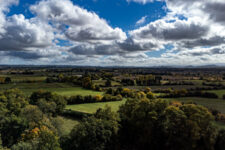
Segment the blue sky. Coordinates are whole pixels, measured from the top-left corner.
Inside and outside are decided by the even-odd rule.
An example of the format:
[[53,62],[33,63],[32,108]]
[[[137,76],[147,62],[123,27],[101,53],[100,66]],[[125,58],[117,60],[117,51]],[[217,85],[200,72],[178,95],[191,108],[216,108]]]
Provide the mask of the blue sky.
[[6,1],[0,1],[0,64],[42,64],[97,65],[108,66],[112,65],[125,66],[153,66],[178,65],[182,66],[189,65],[206,65],[211,64],[224,65],[225,47],[225,18],[223,14],[225,13],[225,0],[217,0],[213,1],[209,0],[190,1],[182,0],[177,1],[173,0],[28,0],[8,0]]
[[[144,5],[139,3],[131,2],[128,3],[126,0],[72,0],[75,5],[79,5],[81,7],[94,12],[100,16],[102,18],[103,18],[108,21],[109,24],[113,27],[119,27],[123,29],[125,31],[133,30],[133,29],[137,28],[136,22],[144,16],[147,16],[146,21],[143,25],[161,18],[165,16],[167,12],[162,8],[166,6],[165,2],[160,2],[148,3]],[[29,6],[39,2],[39,0],[20,0],[19,5],[16,5],[12,6],[10,11],[8,14],[8,16],[15,14],[19,14],[23,13],[26,18],[30,18],[34,16],[29,10]]]

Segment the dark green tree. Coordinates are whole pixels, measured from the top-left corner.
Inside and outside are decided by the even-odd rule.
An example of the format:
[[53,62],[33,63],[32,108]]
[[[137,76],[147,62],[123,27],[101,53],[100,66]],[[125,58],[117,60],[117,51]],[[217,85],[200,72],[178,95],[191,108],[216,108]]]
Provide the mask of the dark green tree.
[[6,77],[4,82],[8,84],[9,83],[11,83],[11,78],[10,77]]
[[111,87],[112,85],[111,80],[108,79],[105,83],[106,88],[107,87]]
[[66,105],[66,100],[62,96],[55,94],[51,92],[48,92],[40,90],[41,91],[33,92],[30,98],[30,104],[36,105],[45,113],[50,113],[55,116],[61,113],[65,107]]
[[119,127],[117,114],[112,112],[110,108],[105,108],[107,109],[99,109],[94,115],[83,120],[79,125],[75,126],[75,127],[70,134],[70,136],[66,141],[66,143],[64,140],[63,148],[68,150],[72,149],[81,150],[99,150],[112,149],[113,145],[113,141],[114,141]]

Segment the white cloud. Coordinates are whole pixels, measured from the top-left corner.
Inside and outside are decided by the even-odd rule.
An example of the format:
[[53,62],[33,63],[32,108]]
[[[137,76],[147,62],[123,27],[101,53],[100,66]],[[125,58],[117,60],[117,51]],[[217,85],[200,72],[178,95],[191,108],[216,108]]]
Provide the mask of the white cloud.
[[66,37],[70,39],[70,40],[77,41],[90,42],[114,40],[122,40],[126,39],[126,34],[119,28],[114,28],[110,27],[106,21],[93,12],[90,12],[73,4],[70,0],[49,0],[45,1],[42,1],[30,7],[31,11],[37,15],[40,18],[45,21],[49,21],[59,27],[68,26],[70,27],[64,29],[67,31],[65,33]]
[[145,23],[146,21],[147,16],[143,16],[141,19],[136,22],[136,25],[141,25]]
[[1,0],[0,3],[0,38],[2,38],[1,32],[2,34],[5,33],[4,24],[5,26],[6,21],[5,14],[3,13],[7,13],[9,10],[9,8],[8,7],[15,4],[15,5],[18,4],[18,0]]
[[127,2],[135,2],[139,3],[144,4],[155,1],[153,0],[127,0]]
[[46,47],[52,45],[52,40],[54,39],[54,35],[52,31],[50,26],[46,24],[44,24],[35,19],[25,19],[25,17],[21,14],[19,15],[14,15],[8,18],[7,21],[4,26],[5,32],[0,40],[0,46],[1,44],[0,50],[4,51],[11,50],[32,50],[32,48],[41,48]]
[[[95,13],[87,10],[76,5],[70,0],[43,0],[31,6],[30,9],[34,14],[33,18],[27,19],[24,15],[20,14],[9,16],[6,15],[9,11],[10,6],[19,2],[16,0],[8,0],[6,1],[0,0],[0,58],[1,62],[10,62],[11,58],[24,62],[29,62],[47,64],[62,64],[103,65],[152,66],[171,65],[190,65],[219,64],[225,64],[225,19],[224,15],[225,4],[225,0],[198,0],[165,0],[166,5],[169,12],[164,18],[154,21],[142,27],[129,31],[129,37],[122,29],[112,27],[105,19],[101,18]],[[167,50],[159,58],[149,55],[145,52],[156,51],[165,48],[168,44],[173,46],[172,50]],[[69,46],[57,46],[61,39],[69,42]],[[154,0],[126,0],[145,4]],[[146,15],[137,22],[137,25],[142,25],[146,20]]]

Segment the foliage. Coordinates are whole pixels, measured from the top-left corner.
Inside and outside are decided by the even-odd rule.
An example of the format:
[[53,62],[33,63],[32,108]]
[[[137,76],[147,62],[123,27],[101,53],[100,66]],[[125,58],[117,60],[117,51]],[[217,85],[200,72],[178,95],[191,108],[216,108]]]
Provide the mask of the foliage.
[[67,100],[68,105],[79,104],[89,103],[104,102],[116,101],[120,101],[122,100],[122,96],[120,95],[113,96],[108,94],[103,95],[105,96],[98,95],[94,96],[89,95],[85,96],[78,95],[74,96],[72,96],[69,98]]
[[166,98],[171,98],[186,97],[197,97],[212,98],[218,98],[218,95],[214,93],[207,92],[197,91],[198,90],[194,91],[187,91],[186,89],[182,89],[180,90],[175,90],[170,92],[170,93],[161,97]]
[[216,139],[215,150],[223,150],[225,146],[225,130],[220,130],[218,135]]
[[36,105],[45,113],[49,113],[55,116],[61,113],[65,107],[66,105],[66,100],[61,96],[53,93],[40,90],[40,91],[35,92],[31,95],[30,100],[30,104]]
[[2,138],[2,142],[3,146],[10,146],[14,144],[20,136],[20,134],[24,131],[27,126],[25,118],[23,118],[19,117],[19,116],[22,111],[28,104],[28,102],[22,93],[22,92],[17,89],[10,89],[12,90],[7,90],[1,93],[0,94],[0,131]]
[[99,150],[110,149],[113,145],[112,141],[114,141],[115,136],[117,133],[119,125],[118,122],[118,117],[116,113],[111,112],[111,108],[108,108],[104,109],[100,109],[92,116],[85,119],[78,125],[72,130],[69,137],[66,137],[69,139],[64,140],[63,147],[64,149],[89,150]]
[[211,122],[212,122],[213,118],[210,112],[206,108],[192,104],[180,104],[176,106],[172,105],[169,105],[166,101],[157,99],[152,100],[146,99],[139,100],[135,99],[131,99],[133,100],[128,100],[125,104],[121,106],[119,112],[121,120],[121,128],[119,132],[120,142],[122,149],[150,149],[185,150],[190,150],[213,149],[216,132]]
[[108,79],[105,83],[106,88],[107,87],[111,87],[112,85],[111,80]]

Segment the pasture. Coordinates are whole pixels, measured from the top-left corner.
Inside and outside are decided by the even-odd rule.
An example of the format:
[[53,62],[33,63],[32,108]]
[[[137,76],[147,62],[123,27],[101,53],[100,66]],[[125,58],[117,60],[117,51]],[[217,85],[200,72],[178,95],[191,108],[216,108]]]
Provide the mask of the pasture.
[[209,92],[217,94],[220,99],[224,98],[223,97],[224,94],[225,96],[225,90],[211,90],[206,92]]
[[62,131],[61,131],[63,135],[68,135],[70,132],[74,127],[75,126],[79,123],[79,121],[71,118],[65,117],[59,117],[62,121],[61,126],[62,124]]
[[104,93],[102,92],[101,92],[90,90],[85,89],[81,87],[74,86],[73,84],[61,83],[48,83],[40,82],[36,82],[34,83],[19,83],[1,84],[0,87],[0,91],[7,89],[16,88],[21,89],[19,90],[23,91],[26,96],[30,96],[34,91],[43,90],[56,93],[63,96],[81,95],[83,96],[88,95],[98,95],[98,94],[102,95]]
[[125,99],[121,101],[110,102],[106,102],[92,103],[84,104],[68,105],[67,104],[66,109],[69,109],[75,111],[86,113],[95,113],[97,109],[102,108],[103,108],[107,105],[111,107],[113,111],[118,111],[120,105],[124,104],[126,101]]

